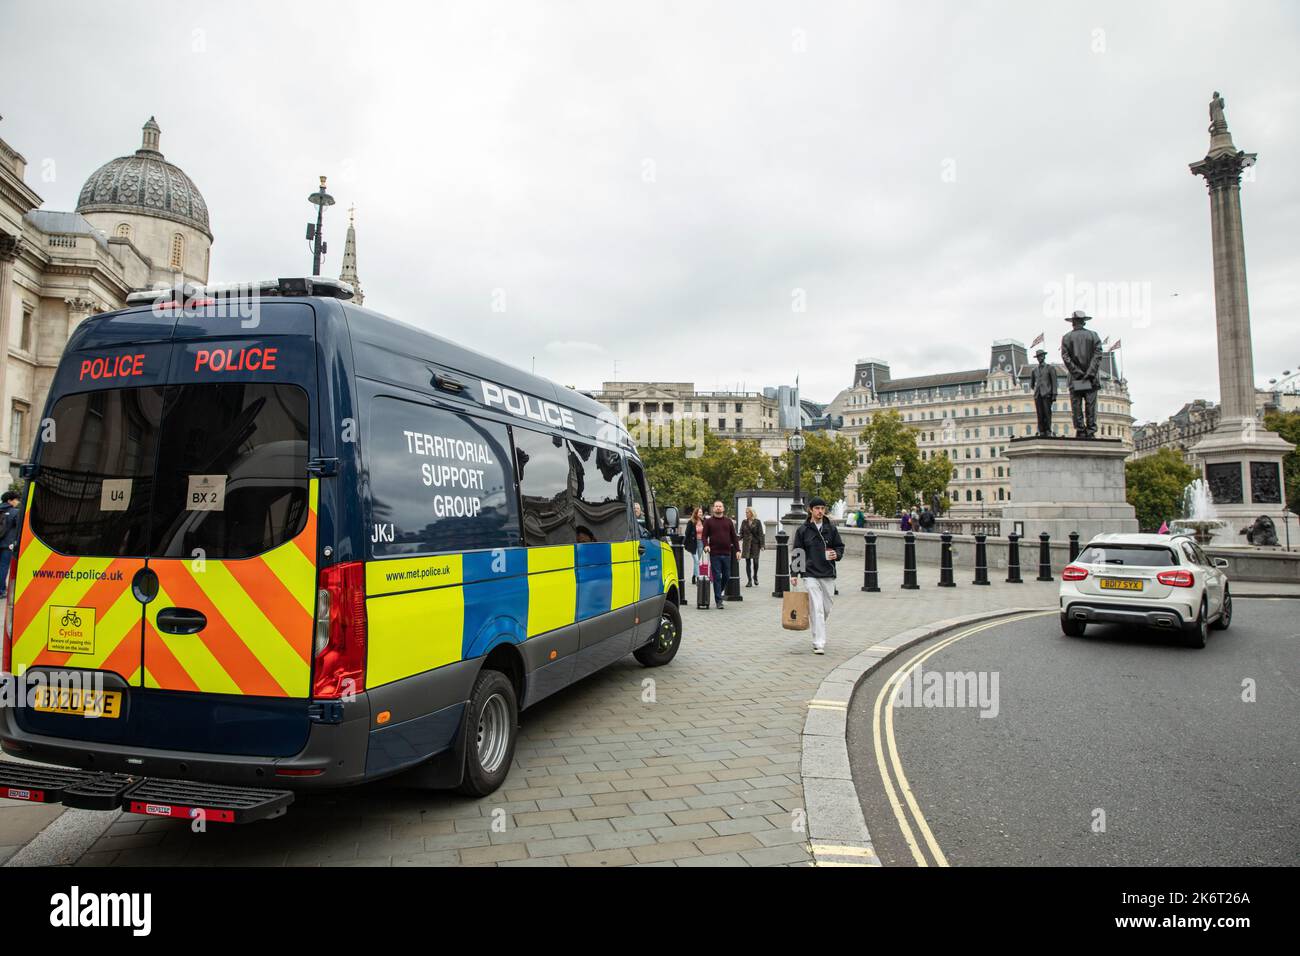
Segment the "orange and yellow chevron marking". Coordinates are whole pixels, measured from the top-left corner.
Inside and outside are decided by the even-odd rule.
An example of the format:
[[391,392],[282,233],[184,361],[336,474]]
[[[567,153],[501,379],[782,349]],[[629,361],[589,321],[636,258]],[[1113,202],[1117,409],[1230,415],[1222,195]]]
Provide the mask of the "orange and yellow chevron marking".
[[[159,575],[160,592],[147,611],[144,629],[144,687],[200,692],[282,697],[306,696],[309,692],[315,589],[315,544],[318,483],[311,481],[308,518],[302,532],[292,540],[258,557],[236,560],[210,560],[196,568],[189,560],[152,559],[149,566]],[[162,632],[156,626],[157,611],[174,605],[203,612],[208,624],[196,635],[175,635]]]

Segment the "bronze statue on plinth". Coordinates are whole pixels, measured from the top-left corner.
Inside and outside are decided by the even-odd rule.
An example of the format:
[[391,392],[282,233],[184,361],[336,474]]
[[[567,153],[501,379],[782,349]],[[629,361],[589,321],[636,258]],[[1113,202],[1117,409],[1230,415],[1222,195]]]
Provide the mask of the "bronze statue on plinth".
[[1037,420],[1037,437],[1052,437],[1051,422],[1053,407],[1057,392],[1057,380],[1055,367],[1044,362],[1048,352],[1041,348],[1034,353],[1038,363],[1030,372],[1030,390],[1034,397]]
[[1094,331],[1084,328],[1090,317],[1081,311],[1075,311],[1068,319],[1073,325],[1072,330],[1063,336],[1061,346],[1062,359],[1069,376],[1069,385],[1072,415],[1076,438],[1093,439],[1097,433],[1096,410],[1097,393],[1100,387],[1100,368],[1103,356],[1103,346],[1100,336]]

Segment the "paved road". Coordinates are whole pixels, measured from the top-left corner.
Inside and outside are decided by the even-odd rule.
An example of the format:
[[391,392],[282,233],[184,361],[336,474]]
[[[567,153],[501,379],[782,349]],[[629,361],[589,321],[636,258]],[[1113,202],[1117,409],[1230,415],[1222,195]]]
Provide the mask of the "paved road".
[[[1230,631],[1214,632],[1204,651],[1177,646],[1167,634],[1094,624],[1082,640],[1062,637],[1055,612],[981,629],[938,650],[921,664],[922,672],[983,672],[989,692],[998,674],[996,716],[981,717],[979,707],[895,707],[894,736],[900,765],[939,850],[951,865],[1228,865],[1295,864],[1300,858],[1300,741],[1300,600],[1241,599]],[[885,865],[916,865],[877,767],[872,708],[885,681],[916,654],[940,646],[943,635],[900,655],[859,687],[850,709],[848,742],[854,778],[877,853]],[[921,855],[931,866],[937,859],[898,782],[882,722],[882,754]],[[1254,681],[1256,702],[1243,702],[1243,682]]]
[[[883,569],[881,594],[863,594],[860,569],[846,579],[833,617],[827,654],[814,657],[807,637],[780,629],[778,602],[770,597],[773,566],[768,552],[762,589],[741,589],[747,600],[722,611],[684,610],[684,645],[672,665],[649,672],[629,658],[525,712],[514,766],[501,792],[480,800],[378,785],[301,800],[279,821],[191,834],[183,823],[124,816],[80,860],[81,864],[402,865],[806,865],[811,859],[805,832],[799,828],[803,805],[800,738],[808,706],[824,677],[839,664],[884,637],[932,620],[1009,605],[1046,605],[1055,600],[1056,586],[1033,582],[1014,586],[935,588],[936,570],[922,573],[922,591],[901,591],[901,569]],[[655,680],[653,701],[645,699],[647,676]],[[495,812],[505,829],[492,830]]]

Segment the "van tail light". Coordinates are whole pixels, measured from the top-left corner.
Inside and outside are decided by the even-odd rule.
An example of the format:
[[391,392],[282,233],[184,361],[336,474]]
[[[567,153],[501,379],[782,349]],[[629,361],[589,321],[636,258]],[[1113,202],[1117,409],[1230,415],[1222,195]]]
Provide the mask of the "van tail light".
[[14,617],[14,606],[16,602],[16,582],[17,554],[11,559],[7,575],[6,588],[7,595],[4,620],[2,660],[0,660],[0,672],[7,673],[12,673],[12,652]]
[[1063,569],[1062,574],[1063,580],[1070,581],[1078,581],[1086,579],[1089,573],[1085,568],[1075,565],[1069,565]]
[[1190,571],[1183,569],[1174,570],[1161,572],[1157,574],[1157,581],[1162,584],[1177,587],[1183,587],[1188,588],[1194,586],[1194,579],[1193,575]]
[[314,698],[337,699],[351,696],[365,690],[365,676],[367,633],[364,566],[360,561],[335,565],[321,571],[313,645],[314,671],[312,694]]

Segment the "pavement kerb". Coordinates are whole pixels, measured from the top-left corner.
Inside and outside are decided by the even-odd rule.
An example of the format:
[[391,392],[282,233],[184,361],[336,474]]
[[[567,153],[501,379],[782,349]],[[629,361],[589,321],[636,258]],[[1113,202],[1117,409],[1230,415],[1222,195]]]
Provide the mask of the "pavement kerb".
[[847,745],[847,711],[854,691],[871,673],[905,649],[940,634],[967,625],[1028,612],[1054,609],[1055,605],[1039,607],[1011,607],[940,620],[904,630],[878,642],[838,666],[827,675],[809,704],[801,739],[801,768],[807,831],[816,866],[880,866],[851,775]]

